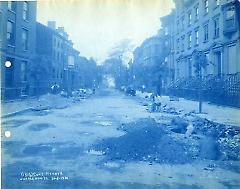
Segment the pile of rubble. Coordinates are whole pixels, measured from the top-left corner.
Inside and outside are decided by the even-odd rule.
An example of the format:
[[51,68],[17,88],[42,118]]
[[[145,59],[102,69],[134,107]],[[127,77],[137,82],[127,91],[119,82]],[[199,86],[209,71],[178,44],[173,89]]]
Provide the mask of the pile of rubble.
[[105,157],[111,160],[137,161],[143,161],[165,163],[186,163],[192,161],[196,155],[194,151],[188,150],[190,149],[190,145],[183,143],[172,138],[164,128],[165,126],[157,123],[152,119],[142,119],[138,121],[128,124],[122,125],[119,129],[126,131],[126,134],[117,138],[112,138],[104,140],[99,143],[94,148],[98,150],[104,151],[107,156]]
[[238,128],[230,127],[226,127],[225,125],[221,125],[202,119],[197,119],[190,122],[179,117],[173,119],[170,125],[158,124],[152,119],[142,119],[136,122],[122,125],[119,129],[126,131],[125,135],[115,138],[106,139],[99,142],[95,147],[95,150],[104,151],[107,159],[112,160],[137,161],[144,161],[160,163],[176,164],[189,163],[195,160],[209,159],[210,160],[240,160],[239,149],[240,151],[240,133]]
[[219,150],[221,154],[221,159],[224,160],[240,160],[240,127],[236,126],[230,126],[213,122],[206,119],[198,118],[197,117],[194,121],[194,131],[195,133],[214,138],[218,145]]
[[68,107],[71,103],[72,102],[71,99],[65,98],[64,98],[59,95],[49,94],[49,93],[41,96],[40,97],[33,108],[33,110],[40,111],[40,110],[53,109],[62,109]]

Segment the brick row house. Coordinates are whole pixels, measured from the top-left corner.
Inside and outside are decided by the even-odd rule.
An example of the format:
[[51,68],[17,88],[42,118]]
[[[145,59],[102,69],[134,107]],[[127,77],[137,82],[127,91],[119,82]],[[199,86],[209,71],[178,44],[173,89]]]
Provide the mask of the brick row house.
[[1,100],[18,98],[30,95],[37,95],[49,92],[51,86],[55,83],[67,90],[70,85],[70,88],[78,87],[80,68],[78,63],[79,59],[79,51],[75,50],[72,42],[69,38],[63,27],[56,28],[56,23],[53,21],[48,22],[48,25],[46,26],[36,21],[36,2],[32,1],[23,1],[19,2],[13,1],[7,1],[3,2],[0,2],[0,21],[1,25],[0,30],[0,49],[1,71]]
[[[0,2],[0,21],[1,25],[0,30],[0,48],[1,70],[1,91],[2,97],[7,96],[10,98],[24,94],[29,90],[28,76],[27,71],[28,67],[33,61],[35,53],[36,47],[35,43],[36,29],[36,3],[32,2],[26,1],[19,3],[11,1],[5,2]],[[5,66],[5,62],[9,61],[12,64]]]
[[[37,74],[33,71],[33,76],[35,76],[35,79],[31,80],[38,82],[39,87],[36,88],[46,92],[50,86],[56,83],[62,88],[67,89],[67,85],[73,82],[76,74],[74,75],[75,72],[74,61],[76,62],[78,60],[79,52],[73,48],[73,44],[71,40],[68,39],[68,34],[65,32],[63,27],[56,28],[56,23],[53,21],[49,21],[47,26],[37,22],[36,52],[37,54],[37,62],[40,64],[37,64],[38,69],[37,70]],[[68,65],[70,61],[72,61],[72,65]],[[47,76],[43,74],[41,73],[48,73]],[[72,66],[70,71],[70,66]],[[40,78],[36,78],[37,76]]]
[[[206,65],[201,67],[202,86],[206,96],[212,96],[219,97],[218,100],[226,98],[227,100],[234,99],[234,97],[239,104],[240,82],[240,32],[239,5],[239,1],[235,0],[189,0],[181,1],[175,0],[175,9],[167,16],[160,18],[162,24],[161,33],[161,37],[165,39],[165,48],[169,48],[169,52],[165,58],[170,73],[168,78],[169,84],[168,86],[179,95],[185,96],[190,95],[192,90],[193,94],[197,94],[195,90],[199,84],[199,79],[196,74],[196,63],[198,62],[195,57],[196,52],[204,54]],[[232,101],[233,106],[236,101]],[[208,101],[211,97],[207,98]]]

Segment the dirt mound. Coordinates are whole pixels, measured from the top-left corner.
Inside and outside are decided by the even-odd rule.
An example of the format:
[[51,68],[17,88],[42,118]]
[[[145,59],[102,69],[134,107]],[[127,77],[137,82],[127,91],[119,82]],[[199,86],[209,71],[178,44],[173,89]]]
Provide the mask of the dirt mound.
[[[150,121],[150,126],[140,127],[136,129],[130,131],[126,134],[117,138],[111,138],[100,142],[94,147],[98,150],[104,151],[108,158],[112,160],[138,161],[147,161],[152,162],[152,161],[160,163],[180,163],[178,164],[190,162],[197,156],[191,149],[189,145],[176,140],[166,133],[165,129],[156,123],[155,122],[155,126],[151,125]],[[137,124],[142,124],[141,122]]]
[[[170,125],[165,125],[157,123],[154,119],[141,119],[135,122],[123,124],[118,128],[126,132],[126,134],[120,137],[103,140],[94,146],[95,150],[103,151],[107,159],[112,160],[137,161],[143,161],[172,164],[176,163],[180,164],[185,163],[189,163],[195,160],[201,160],[205,159],[212,160],[240,160],[240,139],[239,128],[222,125],[203,119],[197,119],[193,121],[193,132],[189,135],[186,134],[187,121],[179,118],[172,121]],[[172,128],[179,129],[178,133]]]

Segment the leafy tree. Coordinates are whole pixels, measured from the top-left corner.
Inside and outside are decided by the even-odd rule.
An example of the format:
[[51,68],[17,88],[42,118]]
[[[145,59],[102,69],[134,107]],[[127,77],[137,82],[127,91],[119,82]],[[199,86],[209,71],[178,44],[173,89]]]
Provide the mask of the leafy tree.
[[79,72],[79,76],[81,77],[80,86],[83,87],[92,88],[100,85],[102,78],[101,74],[102,76],[101,66],[98,66],[96,62],[93,58],[88,59],[84,57],[80,57],[78,62]]
[[105,60],[103,68],[104,70],[104,74],[106,75],[110,75],[114,78],[115,82],[117,88],[119,88],[123,85],[126,85],[127,67],[128,66],[123,65],[122,60],[118,58],[110,58],[106,60]]
[[104,74],[109,75],[114,78],[117,89],[124,85],[128,85],[129,71],[127,63],[128,63],[130,58],[125,56],[129,53],[130,54],[132,53],[130,53],[133,46],[130,40],[128,39],[124,39],[114,46],[110,52],[109,53],[108,57],[104,62],[103,68],[104,72]]
[[50,87],[50,81],[51,73],[50,75],[51,66],[51,62],[50,57],[42,55],[36,55],[35,57],[28,68],[29,68],[28,72],[30,75],[29,74],[30,80],[30,85],[33,89],[32,93],[36,94],[34,95],[39,95],[40,93],[44,93],[43,89],[48,90],[46,89]]

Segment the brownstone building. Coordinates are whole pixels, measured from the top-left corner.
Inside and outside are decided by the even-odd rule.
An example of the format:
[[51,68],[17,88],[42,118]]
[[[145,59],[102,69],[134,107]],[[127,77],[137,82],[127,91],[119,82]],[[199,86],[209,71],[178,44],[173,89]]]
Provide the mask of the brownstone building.
[[[225,102],[235,100],[229,104],[239,103],[240,93],[240,36],[240,3],[236,0],[190,0],[180,1],[176,0],[175,3],[176,7],[171,14],[165,17],[161,18],[163,32],[162,37],[165,38],[167,43],[170,42],[169,51],[170,52],[166,58],[169,68],[172,72],[172,76],[168,86],[178,92],[176,93],[184,96],[185,95],[196,94],[197,86],[202,86],[206,100],[212,100],[212,97],[217,98],[219,102],[223,101]],[[202,82],[200,85],[200,81],[196,74],[197,61],[195,55],[196,53],[201,54],[204,58],[202,63],[200,63]]]

